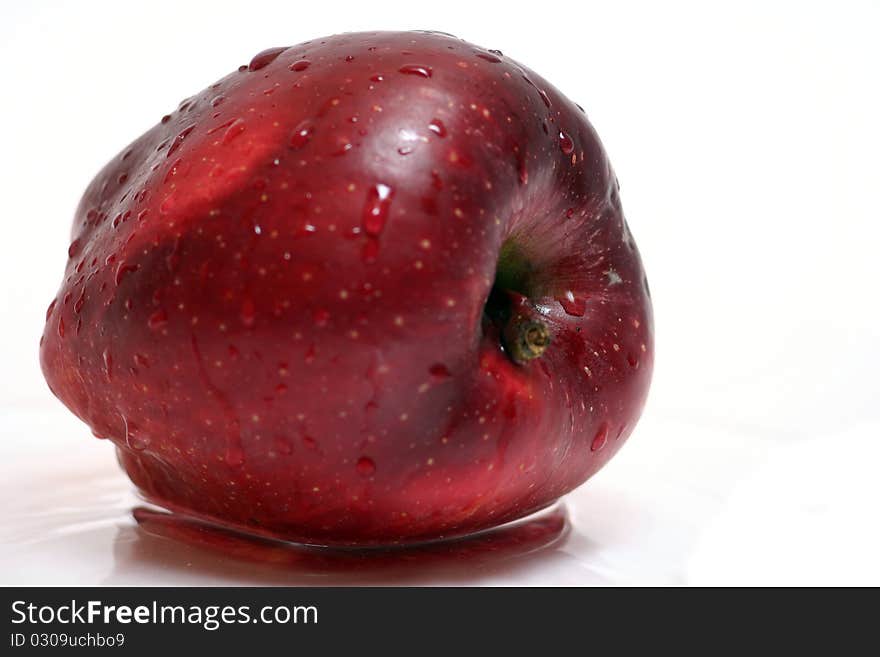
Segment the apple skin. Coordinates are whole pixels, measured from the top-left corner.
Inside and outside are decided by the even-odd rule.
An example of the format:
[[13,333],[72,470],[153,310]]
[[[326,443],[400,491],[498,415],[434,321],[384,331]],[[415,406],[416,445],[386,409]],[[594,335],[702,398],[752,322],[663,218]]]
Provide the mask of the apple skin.
[[[653,366],[653,314],[643,266],[621,210],[617,182],[599,140],[582,110],[537,74],[502,55],[440,33],[380,32],[341,35],[267,52],[190,99],[115,157],[89,185],[76,212],[64,282],[49,310],[41,347],[42,370],[53,393],[98,436],[114,442],[122,466],[146,498],[175,511],[254,533],[313,545],[392,545],[463,535],[508,522],[547,506],[597,472],[629,437],[645,403]],[[539,357],[517,360],[508,340],[525,321],[545,327],[551,342]]]

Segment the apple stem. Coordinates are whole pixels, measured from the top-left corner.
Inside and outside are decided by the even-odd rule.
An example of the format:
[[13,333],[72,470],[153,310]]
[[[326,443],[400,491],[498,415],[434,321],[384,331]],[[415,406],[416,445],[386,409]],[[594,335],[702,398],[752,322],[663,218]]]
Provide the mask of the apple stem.
[[541,322],[522,317],[517,317],[510,321],[504,331],[504,343],[513,360],[518,363],[524,363],[537,358],[543,355],[550,343],[550,335],[547,326]]

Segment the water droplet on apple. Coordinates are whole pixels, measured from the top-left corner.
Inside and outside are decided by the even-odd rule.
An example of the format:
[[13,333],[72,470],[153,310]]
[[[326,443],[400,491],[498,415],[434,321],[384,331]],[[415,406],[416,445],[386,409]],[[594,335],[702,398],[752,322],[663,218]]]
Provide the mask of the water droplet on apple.
[[548,109],[552,107],[552,103],[549,97],[546,92],[542,89],[538,89],[538,93],[542,100],[545,105]]
[[147,322],[150,329],[155,331],[161,329],[167,324],[168,318],[166,311],[163,309],[159,309],[150,315]]
[[293,63],[289,66],[289,70],[296,72],[300,72],[304,71],[310,67],[311,62],[303,59]]
[[448,369],[443,363],[438,363],[433,365],[429,368],[429,372],[432,378],[436,381],[442,381],[448,379],[451,375]]
[[595,452],[600,450],[607,444],[608,431],[608,427],[607,423],[603,423],[595,435],[591,443],[591,451]]
[[193,131],[196,126],[193,124],[183,129],[173,140],[166,153],[166,157],[170,157],[182,144],[188,135]]
[[289,146],[294,149],[300,149],[310,142],[313,132],[313,126],[311,120],[305,120],[296,126],[289,141]]
[[58,329],[57,329],[59,337],[63,339],[65,336],[65,326],[63,318],[60,318],[59,321],[58,325]]
[[136,451],[144,451],[150,444],[150,438],[142,433],[139,427],[133,422],[124,417],[123,418],[125,429],[125,441],[129,448]]
[[362,221],[363,228],[366,234],[372,237],[378,237],[383,230],[389,214],[391,198],[393,193],[392,187],[384,184],[380,183],[373,186],[368,190],[366,203],[364,207]]
[[363,456],[358,459],[356,465],[356,469],[359,475],[367,477],[372,475],[375,473],[376,467],[374,462],[370,457]]
[[429,130],[433,133],[442,138],[448,135],[445,125],[440,119],[432,119],[428,126]]
[[81,242],[79,239],[74,239],[69,246],[68,251],[68,258],[74,258],[80,252]]
[[416,75],[424,78],[428,78],[432,77],[432,69],[428,67],[416,65],[404,65],[399,70],[400,73],[411,75]]
[[561,150],[564,154],[569,155],[574,151],[574,145],[572,140],[565,132],[559,131],[559,145]]
[[635,369],[638,369],[640,365],[639,357],[633,354],[629,354],[627,357],[627,361],[630,366]]
[[221,139],[221,144],[228,144],[244,132],[246,128],[246,124],[244,120],[240,118],[238,118],[231,123],[224,133]]
[[564,295],[556,298],[563,308],[563,309],[569,316],[581,317],[585,314],[586,308],[586,299],[575,297],[572,291],[567,291]]
[[528,173],[526,159],[524,155],[521,151],[517,151],[517,164],[518,178],[520,185],[528,185]]
[[112,380],[113,370],[113,362],[112,355],[108,347],[103,350],[102,357],[104,366],[104,370],[107,380],[110,381]]
[[353,145],[347,137],[342,135],[338,135],[333,139],[334,147],[330,154],[333,156],[340,156],[344,155],[352,149]]
[[498,57],[492,54],[482,53],[478,53],[475,55],[479,58],[491,63],[501,63],[502,60]]
[[313,450],[317,449],[317,441],[312,437],[308,435],[304,435],[302,439],[304,446],[309,449]]
[[254,56],[247,67],[247,70],[254,71],[262,69],[273,61],[283,52],[288,48],[285,47],[274,47],[262,51]]
[[135,264],[128,264],[122,261],[118,266],[115,273],[114,280],[116,286],[119,286],[126,274],[130,272],[134,272],[139,269],[139,265]]
[[52,315],[57,304],[57,298],[51,301],[47,308],[46,313],[46,321],[48,321],[51,316]]
[[383,82],[385,77],[379,74],[377,74],[372,76],[371,75],[370,80],[373,82]]

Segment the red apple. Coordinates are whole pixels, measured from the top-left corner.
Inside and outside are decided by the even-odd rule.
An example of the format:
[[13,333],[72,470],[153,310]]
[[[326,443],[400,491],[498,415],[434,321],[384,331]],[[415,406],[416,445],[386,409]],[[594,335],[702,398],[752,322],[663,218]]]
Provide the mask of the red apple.
[[582,111],[540,76],[503,55],[445,35],[412,31],[342,35],[268,51],[190,99],[113,158],[88,187],[76,213],[64,282],[49,310],[41,350],[42,369],[53,392],[100,437],[113,441],[124,469],[146,497],[172,510],[257,533],[313,544],[357,545],[406,543],[466,534],[521,517],[548,505],[594,474],[629,437],[645,401],[653,365],[651,304],[640,257],[622,214],[617,182],[598,138]]

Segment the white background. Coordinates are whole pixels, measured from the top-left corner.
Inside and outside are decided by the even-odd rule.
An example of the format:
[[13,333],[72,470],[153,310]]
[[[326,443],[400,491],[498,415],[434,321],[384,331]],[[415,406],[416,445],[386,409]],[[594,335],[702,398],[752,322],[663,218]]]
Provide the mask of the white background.
[[880,465],[878,250],[880,211],[880,5],[875,2],[598,3],[382,2],[166,2],[4,2],[0,7],[0,180],[3,240],[0,261],[0,498],[6,506],[0,530],[0,583],[298,583],[303,573],[264,573],[260,580],[228,558],[220,565],[168,541],[151,541],[132,526],[128,482],[118,473],[110,446],[97,440],[50,395],[39,372],[37,350],[45,309],[61,280],[73,210],[84,187],[105,161],[179,103],[269,46],[286,45],[337,32],[373,29],[437,29],[498,50],[538,71],[587,110],[616,167],[628,220],[642,252],[654,295],[657,330],[657,365],[648,408],[629,444],[607,468],[569,498],[573,531],[563,543],[505,568],[490,567],[456,575],[416,574],[413,583],[536,584],[627,583],[880,583],[877,469]]

